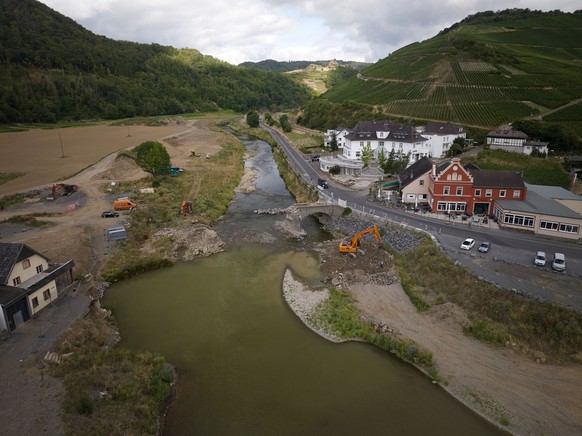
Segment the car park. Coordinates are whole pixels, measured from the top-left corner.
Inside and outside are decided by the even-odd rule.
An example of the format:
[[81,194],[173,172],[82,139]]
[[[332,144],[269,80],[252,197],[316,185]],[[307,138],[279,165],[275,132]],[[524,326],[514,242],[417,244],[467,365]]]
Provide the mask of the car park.
[[475,244],[475,240],[474,239],[469,237],[464,240],[461,245],[460,248],[465,250],[469,250],[474,247]]
[[490,250],[491,244],[490,242],[482,242],[479,247],[478,250],[479,252],[486,253]]
[[112,218],[119,217],[119,213],[110,211],[105,211],[101,214],[102,218]]
[[560,253],[555,253],[553,262],[552,263],[552,269],[556,271],[561,272],[565,271],[566,265],[566,260],[564,254]]
[[546,264],[546,256],[545,252],[541,251],[538,251],[535,256],[534,259],[534,264],[537,266],[545,266]]

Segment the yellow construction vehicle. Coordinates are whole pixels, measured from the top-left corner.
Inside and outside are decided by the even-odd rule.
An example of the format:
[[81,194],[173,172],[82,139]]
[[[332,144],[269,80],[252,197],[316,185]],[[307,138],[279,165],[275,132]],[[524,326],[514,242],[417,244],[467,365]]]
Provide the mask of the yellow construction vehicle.
[[381,238],[378,230],[376,225],[372,225],[374,226],[358,233],[350,240],[346,240],[342,241],[339,245],[339,251],[343,253],[356,253],[359,248],[359,239],[366,235],[366,234],[373,233],[379,246],[381,243]]

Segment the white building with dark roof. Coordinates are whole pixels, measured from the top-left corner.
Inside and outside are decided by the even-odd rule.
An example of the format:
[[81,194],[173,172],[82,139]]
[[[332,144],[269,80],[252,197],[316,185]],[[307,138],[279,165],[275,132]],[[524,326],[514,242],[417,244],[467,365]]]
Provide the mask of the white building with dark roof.
[[429,123],[425,126],[417,126],[417,131],[428,140],[428,146],[430,149],[430,156],[437,158],[446,157],[455,139],[460,138],[466,139],[466,132],[463,127],[455,124],[434,122],[435,123]]
[[489,132],[487,135],[487,143],[490,149],[494,150],[497,149],[518,153],[530,155],[535,150],[540,154],[548,154],[548,142],[530,141],[528,135],[521,131],[509,129],[499,129]]
[[409,156],[410,162],[415,162],[421,158],[430,156],[430,150],[426,139],[411,125],[399,123],[388,120],[382,120],[378,121],[360,121],[345,138],[345,144],[343,148],[343,156],[347,159],[360,159],[365,148],[369,146],[376,159],[382,151],[387,156],[392,152],[399,157]]

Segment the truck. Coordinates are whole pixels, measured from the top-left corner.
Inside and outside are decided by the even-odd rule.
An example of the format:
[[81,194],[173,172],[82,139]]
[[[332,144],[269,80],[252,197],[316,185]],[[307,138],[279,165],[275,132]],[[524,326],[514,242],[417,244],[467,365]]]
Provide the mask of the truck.
[[117,198],[113,203],[114,209],[117,210],[127,210],[131,211],[135,209],[137,206],[137,204],[133,202],[128,198]]

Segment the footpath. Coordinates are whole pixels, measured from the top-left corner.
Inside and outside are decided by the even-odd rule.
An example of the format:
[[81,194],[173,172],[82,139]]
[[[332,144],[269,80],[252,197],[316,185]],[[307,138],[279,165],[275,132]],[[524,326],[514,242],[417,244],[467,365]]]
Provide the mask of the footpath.
[[43,359],[55,339],[75,321],[89,311],[91,301],[90,297],[76,293],[79,291],[68,291],[38,313],[36,317],[19,326],[6,340],[0,340],[0,414],[0,422],[2,422],[1,434],[63,434],[60,418],[61,398],[64,393],[64,388],[60,381],[47,375],[46,364]]

